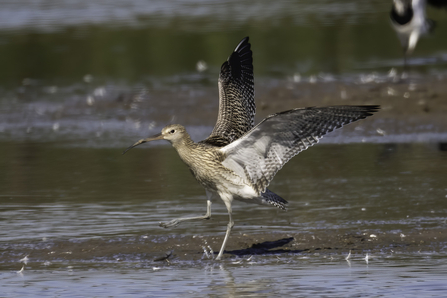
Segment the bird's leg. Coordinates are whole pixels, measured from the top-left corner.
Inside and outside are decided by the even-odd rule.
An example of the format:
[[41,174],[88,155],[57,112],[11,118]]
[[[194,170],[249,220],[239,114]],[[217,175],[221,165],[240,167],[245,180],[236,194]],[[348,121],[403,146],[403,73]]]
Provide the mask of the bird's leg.
[[404,53],[404,61],[403,70],[403,74],[405,74],[408,70],[408,55],[405,51]]
[[211,204],[212,204],[210,199],[208,199],[207,202],[207,211],[205,215],[203,216],[192,217],[180,218],[175,219],[168,222],[160,222],[159,226],[162,227],[167,228],[171,227],[176,226],[181,222],[189,220],[196,220],[203,219],[201,220],[210,219],[211,217]]
[[228,205],[226,201],[224,202],[226,203],[229,215],[229,222],[227,226],[226,234],[222,245],[218,255],[216,258],[216,260],[221,260],[222,256],[223,255],[227,240],[228,240],[229,236],[234,225],[234,221],[232,220],[232,216],[231,201]]

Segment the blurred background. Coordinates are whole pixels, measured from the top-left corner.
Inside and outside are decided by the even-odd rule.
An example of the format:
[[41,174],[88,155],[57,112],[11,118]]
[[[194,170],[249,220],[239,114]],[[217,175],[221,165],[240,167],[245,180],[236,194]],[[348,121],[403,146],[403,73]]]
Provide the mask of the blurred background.
[[[217,115],[217,80],[220,66],[243,37],[250,36],[253,51],[255,79],[258,107],[267,108],[279,103],[278,109],[287,109],[299,106],[328,104],[319,100],[338,95],[327,103],[341,104],[340,99],[350,99],[352,93],[346,89],[351,85],[400,81],[403,64],[403,51],[390,22],[391,0],[361,1],[346,0],[292,1],[213,1],[199,0],[169,1],[159,0],[83,1],[19,0],[0,2],[0,140],[62,140],[88,146],[123,146],[119,138],[131,134],[138,138],[173,121],[196,126],[192,128],[193,137],[198,139],[206,136]],[[428,36],[422,38],[408,61],[409,70],[414,79],[433,78],[440,80],[445,75],[447,67],[447,12],[429,7],[426,12],[436,23],[436,29]],[[262,117],[277,110],[272,109],[258,114]],[[400,92],[384,90],[394,96]],[[290,100],[289,104],[283,105],[281,100]],[[201,113],[196,113],[198,105]]]
[[[404,65],[404,50],[389,20],[393,0],[268,0],[0,0],[0,292],[7,296],[53,296],[47,289],[58,289],[58,295],[72,296],[86,288],[100,295],[125,297],[130,293],[160,297],[195,296],[236,296],[250,292],[266,293],[266,297],[284,297],[284,293],[312,296],[316,293],[347,297],[395,293],[413,298],[438,293],[445,294],[445,236],[447,212],[447,154],[447,10],[427,6],[426,15],[437,24],[434,31],[422,37]],[[291,160],[271,183],[270,188],[290,202],[289,212],[235,202],[233,216],[235,221],[234,236],[257,235],[278,239],[275,233],[291,233],[295,239],[291,245],[300,253],[255,256],[250,264],[222,266],[213,273],[213,263],[187,262],[200,257],[206,244],[218,251],[227,221],[227,212],[221,201],[213,203],[213,221],[185,224],[170,230],[160,228],[157,223],[178,217],[196,216],[205,212],[205,194],[168,143],[144,144],[122,156],[120,152],[138,140],[159,132],[167,123],[183,123],[196,142],[207,137],[216,121],[218,106],[217,78],[222,64],[244,36],[249,36],[253,51],[257,122],[269,114],[298,107],[350,104],[380,104],[382,109],[374,116],[327,135],[320,144]],[[249,238],[243,243],[230,238],[228,250],[242,250],[259,241]],[[173,249],[172,263],[152,264],[153,256]],[[186,241],[198,235],[203,247]],[[344,260],[352,249],[353,268]],[[202,235],[211,235],[213,244],[200,239]],[[325,242],[327,233],[335,237],[331,243]],[[374,255],[368,269],[368,253]],[[260,267],[255,277],[251,266]],[[348,239],[361,239],[359,246]],[[422,241],[407,240],[416,235]],[[173,245],[175,239],[184,246]],[[311,245],[305,238],[317,241]]]

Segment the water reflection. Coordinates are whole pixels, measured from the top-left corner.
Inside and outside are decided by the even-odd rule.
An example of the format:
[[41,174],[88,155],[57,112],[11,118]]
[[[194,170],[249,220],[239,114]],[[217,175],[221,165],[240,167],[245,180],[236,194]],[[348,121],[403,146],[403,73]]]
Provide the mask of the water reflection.
[[116,263],[109,269],[94,264],[81,266],[89,266],[91,270],[80,270],[80,264],[50,266],[47,270],[25,270],[19,275],[14,272],[0,275],[0,283],[3,295],[15,296],[19,293],[33,295],[37,293],[43,297],[50,291],[64,297],[93,295],[97,296],[108,295],[142,297],[231,297],[254,296],[258,297],[311,296],[338,296],[349,297],[353,296],[372,297],[395,295],[409,297],[442,297],[447,289],[445,283],[445,255],[424,254],[419,256],[403,255],[375,256],[367,266],[361,256],[355,256],[350,268],[342,256],[336,255],[326,259],[316,256],[308,258],[293,258],[287,262],[279,261],[275,258],[265,259],[253,259],[250,263],[242,259],[240,263],[222,265],[205,263],[193,265],[189,264],[179,268],[144,266],[129,268],[124,264]]
[[[33,241],[43,239],[87,238],[101,236],[148,235],[222,235],[227,218],[226,209],[219,200],[213,204],[214,219],[210,221],[186,224],[167,230],[158,227],[158,223],[176,217],[196,215],[205,211],[206,199],[203,191],[171,148],[159,147],[137,150],[133,154],[122,158],[120,149],[60,148],[47,144],[2,143],[0,165],[3,170],[0,175],[2,241]],[[288,213],[266,207],[234,202],[235,234],[262,231],[280,232],[295,231],[307,232],[333,230],[350,232],[364,230],[405,232],[417,229],[427,229],[445,226],[446,199],[444,178],[447,164],[445,152],[439,150],[438,145],[409,144],[393,145],[367,144],[347,145],[320,145],[308,151],[303,152],[280,171],[272,182],[271,189],[290,202]]]
[[[209,68],[203,72],[217,72],[221,62],[234,42],[248,35],[256,42],[259,52],[255,54],[255,76],[283,76],[295,73],[308,76],[320,73],[341,74],[362,71],[365,61],[379,65],[396,60],[392,66],[398,66],[399,51],[389,48],[395,38],[390,30],[386,30],[390,20],[384,12],[389,11],[390,1],[386,0],[363,3],[351,0],[335,1],[277,1],[273,6],[268,0],[255,3],[248,1],[225,1],[217,4],[212,1],[122,1],[104,4],[100,1],[89,2],[89,5],[73,5],[63,1],[47,1],[41,6],[39,1],[15,1],[2,4],[0,28],[0,77],[4,86],[15,87],[21,82],[43,81],[48,86],[62,86],[79,84],[86,75],[91,75],[96,83],[143,82],[147,88],[152,86],[146,81],[152,77],[170,76],[194,72],[197,61],[203,61]],[[428,58],[443,52],[446,47],[445,39],[425,40],[427,50],[420,49],[420,53]],[[444,18],[439,14],[438,21],[439,36],[445,36]],[[445,69],[445,62],[430,65],[429,69]],[[426,65],[421,65],[417,70],[426,71]]]

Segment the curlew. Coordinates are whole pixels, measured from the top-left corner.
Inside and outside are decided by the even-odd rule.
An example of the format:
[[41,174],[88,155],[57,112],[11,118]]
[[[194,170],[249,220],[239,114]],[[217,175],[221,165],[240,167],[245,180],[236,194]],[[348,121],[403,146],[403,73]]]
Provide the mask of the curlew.
[[144,143],[159,140],[169,141],[200,184],[205,188],[207,197],[207,210],[204,216],[180,218],[160,224],[162,228],[174,227],[185,220],[211,219],[211,202],[220,197],[228,210],[229,219],[224,240],[216,260],[220,260],[234,224],[232,217],[232,200],[271,205],[285,210],[288,202],[267,188],[273,178],[289,159],[318,142],[325,134],[354,121],[368,117],[378,110],[379,106],[338,106],[298,108],[270,115],[254,127],[255,104],[254,99],[254,86],[251,45],[247,36],[237,46],[226,62],[222,65],[218,82],[219,88],[219,104],[218,119],[208,139],[195,143],[182,125],[174,124],[164,127],[159,134],[140,140],[126,149],[123,154],[134,147]]

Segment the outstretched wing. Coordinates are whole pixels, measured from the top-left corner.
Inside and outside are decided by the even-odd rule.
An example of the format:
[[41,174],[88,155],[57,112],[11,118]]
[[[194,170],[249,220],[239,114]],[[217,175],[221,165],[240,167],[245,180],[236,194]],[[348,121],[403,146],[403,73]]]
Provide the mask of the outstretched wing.
[[210,136],[202,142],[212,145],[222,147],[229,144],[242,136],[254,126],[255,105],[254,98],[254,85],[251,47],[248,36],[240,42],[226,62],[222,65],[218,83],[219,87],[219,109],[217,122]]
[[241,138],[230,144],[220,149],[226,156],[223,165],[232,170],[238,175],[246,180],[259,194],[263,192],[275,175],[289,159],[311,146],[317,143],[322,136],[346,124],[368,117],[378,110],[379,106],[343,106],[300,108],[283,112],[269,116]]

